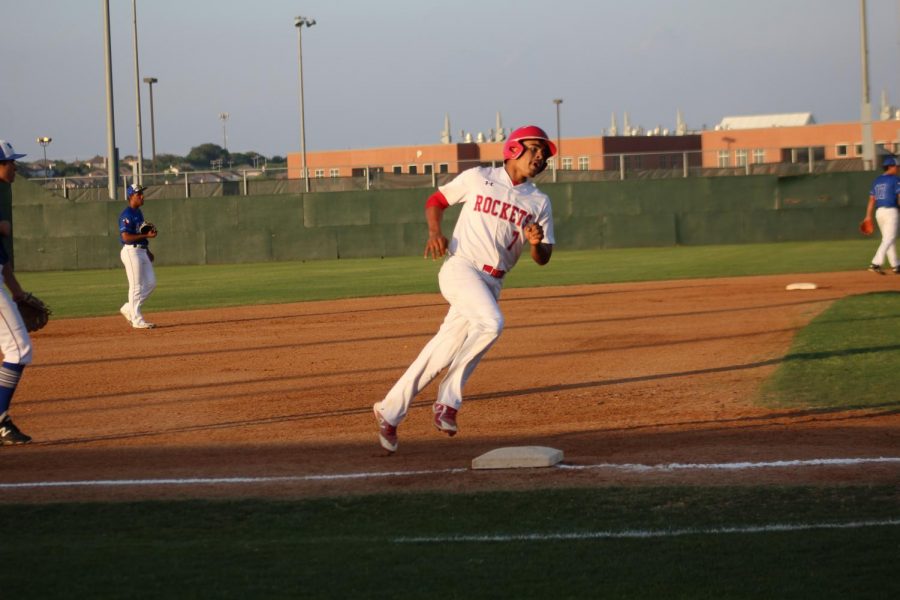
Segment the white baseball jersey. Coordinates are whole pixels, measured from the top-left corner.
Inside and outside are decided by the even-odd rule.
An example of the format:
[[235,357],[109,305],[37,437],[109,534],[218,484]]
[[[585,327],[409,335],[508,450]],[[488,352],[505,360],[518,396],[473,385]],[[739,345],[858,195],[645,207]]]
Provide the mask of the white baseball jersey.
[[449,204],[464,203],[448,247],[450,255],[467,258],[480,269],[485,265],[507,273],[516,264],[527,242],[523,232],[525,226],[534,221],[543,228],[544,236],[542,242],[554,245],[554,234],[550,199],[529,180],[515,187],[504,167],[477,167],[465,171],[439,189]]

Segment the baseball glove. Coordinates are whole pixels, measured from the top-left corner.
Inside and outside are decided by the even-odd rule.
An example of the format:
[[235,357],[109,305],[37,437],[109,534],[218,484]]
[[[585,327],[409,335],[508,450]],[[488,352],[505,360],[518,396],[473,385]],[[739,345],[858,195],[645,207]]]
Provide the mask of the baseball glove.
[[139,234],[146,234],[157,231],[156,227],[153,223],[148,221],[144,221],[139,228]]
[[865,219],[859,223],[859,230],[862,234],[867,236],[872,234],[874,231],[874,225],[871,219]]
[[17,301],[17,306],[27,330],[31,332],[39,330],[47,324],[49,317],[52,313],[51,309],[42,301],[29,292],[25,297]]

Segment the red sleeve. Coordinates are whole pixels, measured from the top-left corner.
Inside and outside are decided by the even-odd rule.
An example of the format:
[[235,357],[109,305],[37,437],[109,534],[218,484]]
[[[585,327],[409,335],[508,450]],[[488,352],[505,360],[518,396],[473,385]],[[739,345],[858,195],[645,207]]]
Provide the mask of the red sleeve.
[[425,204],[426,208],[433,206],[436,206],[445,209],[449,206],[449,204],[444,195],[438,189],[430,196]]

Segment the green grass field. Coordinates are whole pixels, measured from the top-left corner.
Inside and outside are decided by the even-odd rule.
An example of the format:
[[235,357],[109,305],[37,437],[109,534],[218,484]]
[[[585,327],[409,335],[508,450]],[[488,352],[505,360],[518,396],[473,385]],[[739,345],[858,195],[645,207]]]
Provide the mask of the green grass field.
[[[853,599],[897,597],[896,557],[900,538],[896,486],[829,488],[614,488],[446,495],[428,494],[285,501],[184,502],[0,507],[0,526],[7,535],[0,552],[4,598],[487,598],[543,599],[548,598],[778,598]],[[870,525],[844,529],[824,525],[866,521]],[[798,529],[752,530],[777,524]],[[876,525],[894,519],[894,525]]]
[[[155,269],[159,286],[145,306],[148,312],[416,293],[437,292],[437,272],[441,263],[417,257],[379,259],[347,259],[332,261],[285,262],[253,264],[159,267]],[[698,278],[853,270],[866,267],[874,250],[871,240],[849,241],[576,251],[556,251],[549,265],[541,267],[524,258],[504,282],[506,288]],[[115,315],[128,290],[124,269],[99,270],[19,273],[21,284],[53,307],[55,318]]]
[[[900,598],[897,558],[900,547],[900,485],[886,486],[745,487],[637,487],[459,494],[408,494],[295,501],[205,501],[31,505],[0,505],[0,597],[279,598]],[[885,397],[896,406],[900,311],[897,292],[854,296],[833,304],[798,335],[783,364],[761,393],[760,401],[815,406],[858,407],[884,407]],[[436,263],[413,258],[197,267],[164,267],[157,270],[160,286],[147,308],[152,311],[436,291]],[[851,270],[864,267],[873,249],[871,241],[558,253],[545,269],[523,263],[510,277],[509,286],[548,285]],[[123,271],[21,273],[23,284],[50,303],[60,318],[116,313],[125,289]]]

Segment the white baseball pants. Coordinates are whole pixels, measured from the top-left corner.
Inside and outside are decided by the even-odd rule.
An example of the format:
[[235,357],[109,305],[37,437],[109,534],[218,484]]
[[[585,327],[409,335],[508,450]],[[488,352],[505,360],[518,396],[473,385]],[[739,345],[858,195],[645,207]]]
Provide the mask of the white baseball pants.
[[892,269],[899,265],[895,241],[896,242],[898,232],[898,208],[879,207],[874,214],[882,235],[882,241],[878,248],[876,253],[872,260],[872,264],[881,266],[886,256]]
[[120,257],[125,267],[129,286],[128,293],[128,299],[121,309],[123,312],[127,311],[131,318],[133,324],[142,324],[144,320],[141,310],[142,306],[157,285],[154,271],[145,248],[124,244],[120,252]]
[[29,365],[32,361],[32,346],[30,337],[15,303],[4,286],[0,285],[0,351],[3,355],[3,362],[21,365]]
[[451,256],[444,263],[439,274],[440,292],[450,304],[450,308],[437,334],[427,343],[418,356],[381,402],[380,411],[386,421],[396,426],[405,418],[412,400],[423,389],[446,367],[447,372],[438,389],[437,401],[458,410],[462,403],[462,391],[466,382],[484,355],[499,337],[503,329],[504,319],[497,302],[502,288],[502,280],[493,277],[463,258]]

